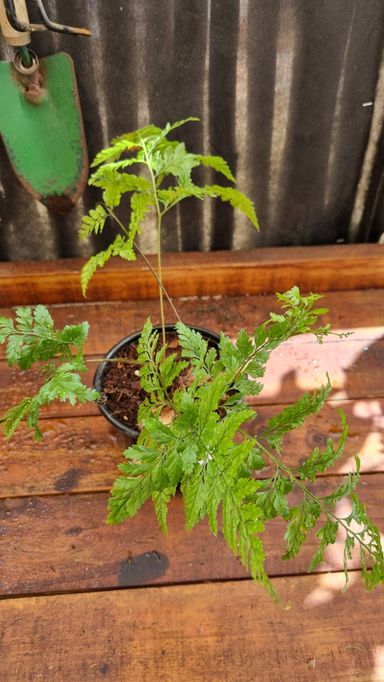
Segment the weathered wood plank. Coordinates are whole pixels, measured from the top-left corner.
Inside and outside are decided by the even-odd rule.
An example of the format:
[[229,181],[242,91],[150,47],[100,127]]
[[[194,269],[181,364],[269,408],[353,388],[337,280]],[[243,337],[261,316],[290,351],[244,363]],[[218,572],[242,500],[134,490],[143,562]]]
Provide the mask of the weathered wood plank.
[[178,682],[185,680],[204,682],[278,682],[323,682],[329,680],[340,682],[379,682],[384,680],[383,646],[384,628],[382,615],[384,608],[383,591],[366,595],[359,586],[352,585],[345,594],[340,594],[341,575],[333,575],[276,579],[275,585],[289,609],[283,609],[272,602],[261,587],[248,581],[220,584],[195,585],[68,595],[8,600],[2,603],[1,633],[2,671],[5,681],[54,680],[58,682],[74,682],[97,679]]
[[[275,350],[271,356],[263,382],[264,388],[261,394],[252,400],[256,404],[284,404],[296,399],[306,390],[312,390],[324,384],[328,373],[333,386],[332,399],[378,399],[383,396],[382,368],[384,363],[384,338],[373,341],[357,335],[341,340],[328,339],[321,345],[307,339],[293,340]],[[0,414],[20,400],[24,396],[32,394],[41,381],[41,377],[37,370],[33,370],[20,373],[16,368],[8,368],[4,361],[0,361]],[[51,417],[80,416],[98,413],[94,404],[74,406],[64,403],[54,403],[43,412]],[[90,372],[84,376],[84,381],[90,385],[96,367],[96,363],[90,363]]]
[[[81,303],[73,305],[51,305],[50,310],[57,325],[76,324],[84,320],[88,320],[91,329],[86,349],[89,355],[102,354],[123,337],[140,329],[149,315],[154,322],[158,321],[158,302],[152,300],[139,305],[136,301],[101,303]],[[184,299],[174,299],[181,318],[187,323],[202,325],[214,330],[221,330],[233,336],[243,327],[251,332],[256,326],[268,318],[270,311],[279,311],[280,307],[274,295],[256,295],[241,297],[195,297]],[[384,335],[384,296],[382,290],[372,290],[327,292],[322,300],[321,305],[329,308],[329,313],[323,317],[324,323],[330,323],[333,329],[341,331],[352,330],[355,338],[364,338],[374,340]],[[8,307],[2,307],[0,311],[0,316],[13,316],[13,310]],[[0,345],[0,358],[4,358],[4,347]],[[174,320],[174,315],[168,307],[170,322]]]
[[[165,254],[163,272],[164,283],[171,296],[209,295],[216,294],[240,295],[288,290],[295,283],[305,290],[325,291],[330,289],[379,288],[384,286],[384,252],[381,245],[370,244],[309,247],[284,247],[232,252]],[[85,260],[67,259],[59,261],[4,263],[0,265],[0,304],[5,305],[15,304],[69,302],[82,301],[78,275]],[[95,275],[89,287],[89,300],[145,300],[157,297],[157,283],[141,260],[128,264],[116,259]]]
[[[330,371],[335,391],[343,390],[345,397],[376,397],[382,395],[381,369],[384,359],[383,340],[384,298],[381,291],[328,293],[324,303],[330,307],[329,321],[337,329],[356,329],[352,337],[338,341],[331,337],[320,347],[311,336],[297,337],[273,354],[265,380],[265,389],[258,402],[287,402],[298,396],[299,386],[306,389],[319,385],[324,379],[326,371]],[[140,327],[148,313],[143,307],[131,302],[122,304],[86,304],[71,306],[54,306],[52,310],[58,324],[77,322],[85,318],[90,321],[92,330],[87,348],[89,354],[100,356],[124,335]],[[222,329],[233,336],[242,326],[251,330],[255,325],[265,319],[270,309],[278,309],[274,297],[252,297],[181,301],[180,309],[184,319],[216,329]],[[21,377],[16,369],[8,370],[0,363],[0,413],[34,390],[39,374],[24,372]],[[52,416],[96,414],[94,406],[81,406],[74,409],[65,405],[54,405],[46,412]],[[152,314],[157,308],[157,303],[148,302]],[[0,314],[10,313],[10,309],[1,309]],[[4,358],[4,348],[0,347],[0,352]]]
[[[221,534],[215,539],[204,521],[191,531],[186,531],[181,497],[177,496],[172,502],[169,514],[169,534],[166,538],[158,527],[151,504],[146,504],[135,518],[117,526],[108,526],[105,522],[107,493],[0,499],[0,553],[2,560],[0,571],[0,594],[29,594],[165,583],[181,583],[209,580],[227,580],[246,576],[246,572],[228,549]],[[305,573],[317,545],[313,534],[299,556],[288,562],[281,559],[285,523],[275,519],[268,527],[265,536],[267,559],[266,566],[270,575],[290,575]],[[362,475],[359,492],[368,512],[380,527],[384,528],[384,509],[382,503],[384,474]],[[321,571],[341,570],[343,563],[342,541],[340,537],[328,551]],[[315,487],[319,495],[326,495],[341,482],[337,477],[332,479],[322,478]],[[340,503],[339,512],[347,516],[350,503]],[[359,566],[357,557],[353,565]],[[77,474],[75,469],[72,473],[74,479]]]
[[[116,476],[118,463],[122,461],[122,451],[131,444],[129,440],[116,430],[101,416],[43,420],[41,426],[44,437],[42,442],[36,443],[26,428],[21,429],[11,441],[0,438],[0,497],[7,497],[66,492],[80,492],[108,490]],[[324,447],[328,437],[336,442],[340,435],[340,420],[337,409],[341,407],[347,416],[349,431],[344,454],[334,469],[335,473],[344,473],[354,467],[354,454],[361,456],[361,469],[363,473],[384,471],[384,445],[383,441],[384,399],[372,401],[336,401],[328,403],[320,413],[311,417],[301,429],[288,434],[285,440],[285,462],[292,466],[299,463],[316,447]],[[248,427],[250,432],[255,432],[274,414],[279,410],[279,406],[259,406],[257,410],[257,417]],[[269,475],[269,470],[264,470],[260,475]]]

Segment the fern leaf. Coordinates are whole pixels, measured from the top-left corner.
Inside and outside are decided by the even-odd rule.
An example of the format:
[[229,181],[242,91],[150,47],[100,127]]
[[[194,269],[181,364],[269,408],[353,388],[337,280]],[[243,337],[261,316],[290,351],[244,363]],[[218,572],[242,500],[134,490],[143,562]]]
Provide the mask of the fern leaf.
[[185,198],[194,197],[198,199],[204,199],[204,191],[200,188],[192,183],[189,183],[185,186],[179,186],[166,189],[159,189],[157,193],[161,204],[163,204],[164,208],[168,210],[172,206],[174,206]]
[[336,503],[345,497],[350,496],[355,490],[358,484],[359,480],[359,471],[354,472],[350,472],[345,478],[341,484],[331,493],[324,498],[324,502],[330,507],[334,507]]
[[157,519],[160,527],[162,531],[165,535],[168,535],[167,520],[168,506],[172,496],[175,494],[175,488],[171,488],[160,491],[156,491],[152,494],[152,498]]
[[218,419],[217,409],[230,384],[230,377],[220,374],[211,381],[204,384],[199,388],[197,393],[199,402],[199,420],[201,425],[209,424],[208,419],[209,417],[213,417],[216,422]]
[[246,215],[257,230],[259,229],[259,224],[256,216],[253,202],[241,192],[234,188],[228,187],[224,187],[217,185],[213,185],[209,186],[204,186],[205,195],[214,198],[218,198],[225,202],[228,201],[232,207],[239,210]]
[[127,461],[118,466],[123,475],[117,478],[112,489],[108,504],[109,512],[108,523],[118,523],[135,515],[146,500],[152,497],[155,492],[161,492],[170,488],[169,480],[164,466],[165,460],[163,450],[145,446],[140,442],[142,435],[137,443],[123,452]]
[[206,511],[210,528],[213,534],[217,536],[218,530],[218,510],[223,497],[223,485],[217,468],[215,468],[209,479],[207,486],[207,494]]
[[211,168],[225,176],[228,179],[233,182],[236,182],[235,178],[232,173],[227,162],[220,156],[206,155],[196,155],[196,159],[203,165]]
[[200,366],[204,361],[208,346],[207,342],[200,333],[188,327],[181,322],[176,322],[176,328],[181,348],[182,348],[182,357],[188,358],[191,362],[192,366]]
[[165,146],[163,150],[159,151],[153,156],[152,163],[157,175],[162,177],[168,175],[172,175],[178,178],[180,186],[187,186],[191,181],[191,172],[193,168],[200,165],[194,154],[188,153],[184,143],[173,143]]
[[95,157],[91,164],[91,167],[95,167],[110,161],[114,162],[119,159],[122,154],[135,148],[136,144],[134,140],[131,139],[127,136],[121,136],[120,138],[116,138],[112,141],[111,146],[104,149],[99,152]]
[[2,342],[6,344],[6,356],[10,366],[17,365],[21,369],[29,369],[35,362],[47,360],[57,357],[61,359],[68,359],[72,358],[71,346],[75,347],[80,354],[88,333],[88,323],[84,322],[80,325],[68,325],[63,329],[55,330],[53,320],[48,310],[42,304],[31,308],[17,308],[16,313],[16,321],[14,325],[11,320],[1,325],[2,333]]
[[287,517],[289,521],[286,532],[284,537],[286,541],[287,547],[286,551],[282,558],[285,559],[290,559],[296,556],[299,552],[303,544],[306,540],[309,530],[314,527],[321,513],[322,509],[320,503],[314,499],[305,497],[300,505],[291,508]]
[[71,406],[79,402],[83,403],[89,401],[94,401],[98,396],[97,391],[89,388],[83,384],[78,373],[73,371],[73,365],[70,363],[64,363],[58,367],[53,375],[40,389],[37,395],[37,401],[39,406],[48,404],[57,399],[63,402],[70,402]]
[[114,241],[107,249],[96,254],[89,259],[82,269],[81,276],[81,286],[83,295],[86,296],[88,285],[97,269],[103,267],[109,260],[112,256],[119,256],[127,260],[134,260],[136,256],[134,252],[130,247],[126,240],[120,235],[117,235]]
[[68,401],[73,405],[77,402],[95,401],[98,396],[97,391],[89,388],[83,384],[80,377],[74,367],[73,363],[65,363],[54,369],[53,374],[37,392],[34,396],[25,398],[6,412],[1,419],[2,424],[5,437],[9,439],[22,421],[26,421],[28,427],[34,429],[36,439],[40,441],[42,436],[38,426],[38,422],[41,408],[57,399],[63,402]]
[[136,236],[140,231],[142,221],[144,220],[148,212],[153,205],[153,199],[152,195],[144,193],[139,193],[136,192],[132,194],[130,201],[131,211],[130,222],[128,228],[127,247],[133,251],[134,245],[134,240]]
[[298,472],[301,478],[314,481],[319,473],[324,472],[333,466],[343,452],[348,433],[348,428],[345,416],[340,410],[342,421],[342,433],[336,447],[334,445],[332,439],[327,439],[326,447],[321,452],[318,447],[315,449],[302,465],[298,468]]
[[162,129],[152,124],[150,124],[134,131],[129,132],[117,137],[112,140],[112,145],[117,145],[121,142],[124,142],[130,145],[130,148],[139,146],[141,147],[142,142],[154,138],[159,137],[162,133]]
[[182,465],[183,475],[187,476],[191,474],[193,470],[195,464],[197,460],[198,453],[198,449],[197,444],[192,441],[182,444],[186,446],[181,449],[179,445],[178,450]]
[[24,420],[30,409],[31,401],[31,397],[27,397],[22,399],[19,403],[7,410],[0,420],[2,424],[3,431],[6,439],[10,439],[21,422],[23,420]]
[[194,470],[193,474],[184,480],[181,486],[183,497],[186,521],[186,527],[189,529],[193,528],[206,514],[207,488],[204,482],[203,473],[201,466],[199,466]]
[[240,329],[236,342],[236,346],[239,356],[240,362],[245,362],[253,352],[255,348],[254,347],[254,341],[246,331],[245,329]]
[[140,477],[132,477],[120,476],[115,480],[108,503],[109,514],[107,520],[109,524],[119,523],[134,516],[144,503],[148,499],[152,496],[153,492],[149,475]]
[[17,329],[21,332],[29,332],[33,330],[33,309],[30,307],[18,307],[16,310],[16,325]]
[[339,526],[338,522],[327,518],[326,523],[317,531],[316,535],[319,541],[319,547],[314,554],[308,568],[308,572],[313,572],[323,561],[326,548],[331,544],[335,543]]
[[104,207],[99,203],[95,208],[90,210],[89,213],[82,218],[80,230],[79,234],[81,239],[85,239],[93,234],[97,234],[101,233],[104,227],[108,214]]
[[4,317],[0,317],[0,342],[1,344],[5,342],[8,337],[14,332],[14,324],[12,319],[10,318]]
[[108,166],[104,166],[100,171],[97,177],[92,177],[89,183],[103,189],[103,201],[108,207],[113,208],[119,205],[122,195],[128,192],[142,192],[151,193],[151,186],[147,179],[141,176],[127,173],[120,173]]
[[101,178],[105,175],[105,170],[112,171],[112,172],[121,171],[132,166],[136,164],[141,164],[145,163],[143,159],[143,153],[139,152],[136,156],[117,161],[110,161],[100,166],[94,171],[90,177],[91,182],[88,184],[95,184],[95,181]]
[[322,408],[331,392],[332,387],[328,379],[327,385],[310,393],[306,392],[304,395],[291,405],[283,410],[268,421],[265,429],[263,435],[273,447],[279,447],[285,434],[288,432],[301,426],[309,415],[316,413]]
[[201,119],[192,116],[178,121],[171,124],[167,123],[163,130],[164,135],[168,135],[170,132],[184,125],[189,122],[197,122]]

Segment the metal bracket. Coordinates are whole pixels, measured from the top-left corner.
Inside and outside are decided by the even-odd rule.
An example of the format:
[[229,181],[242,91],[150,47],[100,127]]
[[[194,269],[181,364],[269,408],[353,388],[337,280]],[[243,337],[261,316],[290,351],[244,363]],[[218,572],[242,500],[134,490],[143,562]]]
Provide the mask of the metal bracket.
[[6,15],[9,23],[14,30],[20,33],[28,33],[38,31],[50,30],[56,32],[77,35],[90,36],[91,33],[88,29],[72,27],[65,25],[59,24],[50,20],[43,4],[42,0],[34,0],[36,4],[42,24],[34,24],[21,20],[16,9],[14,0],[1,0],[4,4]]
[[44,7],[42,0],[34,0],[38,8],[41,19],[43,23],[47,29],[55,32],[71,34],[72,35],[77,35],[90,36],[91,32],[85,28],[80,28],[72,27],[65,25],[59,24],[50,20]]

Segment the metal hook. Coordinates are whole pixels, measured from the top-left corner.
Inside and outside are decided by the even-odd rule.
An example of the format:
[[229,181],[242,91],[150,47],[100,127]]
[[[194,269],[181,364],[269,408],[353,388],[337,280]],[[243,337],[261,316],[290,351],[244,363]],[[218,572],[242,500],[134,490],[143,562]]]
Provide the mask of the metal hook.
[[91,36],[91,33],[88,29],[72,27],[56,23],[51,21],[48,16],[43,4],[42,0],[35,0],[36,4],[38,8],[41,19],[46,28],[53,31],[61,33],[65,33],[75,35]]
[[35,0],[43,24],[32,24],[23,22],[19,20],[14,4],[14,0],[4,0],[4,4],[8,20],[12,27],[19,32],[26,32],[50,30],[56,32],[77,35],[89,36],[92,34],[88,29],[72,27],[52,22],[49,18],[43,4],[42,0]]
[[4,5],[6,13],[9,23],[13,29],[21,33],[28,33],[32,31],[37,31],[46,30],[44,26],[40,24],[32,24],[24,22],[19,20],[16,9],[14,4],[14,0],[4,0]]

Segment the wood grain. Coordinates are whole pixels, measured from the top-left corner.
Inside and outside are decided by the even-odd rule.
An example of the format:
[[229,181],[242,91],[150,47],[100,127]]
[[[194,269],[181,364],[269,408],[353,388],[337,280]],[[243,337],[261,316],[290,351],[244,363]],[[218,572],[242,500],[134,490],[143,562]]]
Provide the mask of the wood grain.
[[[107,495],[103,493],[84,495],[65,495],[40,497],[0,499],[0,552],[2,559],[0,570],[0,594],[21,594],[103,589],[108,587],[179,583],[212,580],[227,580],[246,576],[246,572],[227,547],[221,534],[216,539],[209,530],[204,521],[191,531],[186,530],[181,496],[177,496],[172,502],[169,514],[169,534],[166,538],[158,527],[151,504],[146,504],[135,518],[117,526],[109,526],[105,523]],[[286,528],[285,522],[277,519],[270,523],[264,537],[267,557],[266,566],[270,575],[290,575],[305,573],[317,545],[313,533],[299,556],[288,562],[281,559],[284,547],[282,539]],[[384,524],[384,512],[382,501],[384,474],[363,475],[359,488],[359,494],[373,520],[382,528]],[[328,550],[321,571],[341,570],[343,563],[342,538],[338,537],[337,543]],[[317,495],[328,495],[340,482],[340,477],[322,478],[316,485]],[[345,517],[350,507],[347,502],[339,504],[338,512]],[[295,494],[291,496],[292,505],[300,498]],[[356,557],[353,566],[360,566]],[[74,479],[77,474],[75,469],[72,473]]]
[[[296,284],[304,290],[325,291],[331,289],[379,288],[384,286],[384,252],[381,245],[369,244],[309,247],[282,247],[243,251],[202,253],[164,254],[163,281],[171,296],[211,295],[215,294],[242,295],[273,292],[287,289]],[[81,259],[68,259],[60,261],[6,263],[0,264],[0,305],[36,303],[78,302],[83,300],[79,282],[79,273],[85,261]],[[145,300],[157,297],[157,284],[141,259],[129,264],[115,259],[96,275],[89,286],[89,300]]]
[[[87,320],[90,325],[90,332],[86,348],[88,355],[103,354],[120,339],[140,329],[145,321],[150,315],[154,323],[158,321],[158,301],[146,301],[144,305],[133,301],[103,303],[81,303],[74,305],[51,305],[49,309],[58,327]],[[233,337],[242,327],[252,332],[257,325],[265,321],[271,312],[280,312],[280,307],[274,295],[255,295],[243,297],[214,296],[208,297],[196,297],[174,300],[183,322],[205,326],[213,330],[221,330]],[[384,335],[384,296],[382,290],[327,292],[321,302],[321,306],[329,307],[329,313],[322,318],[323,323],[329,323],[335,331],[345,331],[352,330],[354,338],[363,338],[372,341]],[[1,307],[0,316],[13,316],[13,310],[9,307]],[[168,306],[167,318],[171,323],[175,318]],[[0,346],[0,359],[5,356],[4,346]]]
[[[276,607],[259,586],[249,580],[221,537],[213,538],[205,522],[186,532],[181,498],[172,501],[167,539],[159,530],[150,504],[146,504],[134,519],[113,528],[105,524],[107,492],[127,441],[99,416],[94,405],[76,409],[60,405],[47,410],[42,426],[46,438],[39,447],[23,429],[11,443],[0,442],[0,591],[2,595],[0,627],[1,680],[75,682],[85,679],[235,682],[384,681],[383,590],[368,595],[363,592],[358,570],[351,573],[350,588],[342,596],[341,537],[327,552],[324,564],[314,576],[303,576],[315,546],[313,534],[302,553],[292,562],[281,561],[283,522],[274,520],[266,534],[267,568],[274,580],[286,608]],[[382,428],[383,424],[384,298],[378,287],[384,286],[384,253],[377,244],[294,249],[269,249],[239,254],[168,254],[165,259],[166,280],[173,296],[190,296],[178,303],[183,319],[234,334],[241,326],[251,330],[278,306],[272,296],[256,296],[254,292],[282,290],[297,282],[304,289],[341,289],[327,294],[325,304],[332,308],[327,318],[339,330],[355,329],[355,335],[340,342],[331,338],[321,347],[303,336],[277,350],[265,378],[265,389],[250,430],[256,432],[277,408],[322,381],[328,369],[335,387],[325,410],[287,439],[287,461],[292,464],[328,437],[336,440],[340,433],[336,407],[344,407],[351,427],[344,458],[335,468],[335,475],[321,477],[316,488],[323,495],[340,482],[340,474],[349,468],[355,451],[363,455],[360,495],[374,521],[384,528],[382,497],[384,481]],[[78,282],[81,261],[0,265],[0,315],[9,313],[9,306],[22,303],[80,301],[74,305],[52,305],[52,312],[59,325],[89,319],[92,330],[86,351],[91,359],[107,350],[116,340],[140,327],[148,313],[157,319],[156,301],[137,302],[157,295],[151,278],[138,262],[126,267],[117,261],[97,276],[90,292],[92,303],[83,303]],[[0,363],[0,412],[34,388],[39,378],[5,368],[3,354]],[[348,291],[356,285],[366,290]],[[341,502],[338,512],[348,512]],[[111,304],[97,302],[110,298]]]
[[[376,398],[382,395],[381,369],[384,361],[384,298],[381,291],[369,291],[328,293],[324,303],[329,306],[330,312],[325,321],[329,321],[335,329],[355,331],[351,337],[340,341],[330,336],[322,346],[318,345],[313,337],[307,335],[294,338],[272,355],[264,383],[265,389],[257,403],[288,402],[298,396],[301,389],[310,389],[322,383],[328,370],[339,398]],[[119,304],[90,304],[55,306],[50,308],[59,326],[88,319],[91,324],[91,332],[87,346],[87,355],[101,357],[104,352],[125,335],[139,328],[149,312],[153,314],[157,306],[155,302],[148,302],[149,310],[131,302]],[[214,298],[180,301],[180,311],[185,319],[213,329],[222,329],[233,337],[242,326],[250,331],[268,316],[268,310],[278,310],[274,297],[253,296],[240,298]],[[0,361],[0,413],[34,390],[39,380],[37,372],[24,372],[20,375],[17,369],[8,369]],[[73,408],[64,404],[54,404],[46,413],[51,416],[61,417],[67,415],[76,416],[98,413],[93,404]],[[9,308],[3,308],[0,313],[4,315],[12,313]],[[88,378],[89,383],[96,364],[91,363],[91,373]],[[0,347],[0,357],[4,357],[4,348]]]
[[[122,460],[123,450],[128,447],[131,441],[115,429],[101,416],[43,419],[41,425],[44,438],[39,444],[35,442],[31,433],[24,426],[10,442],[0,437],[0,497],[8,497],[66,492],[104,491],[109,489],[117,474],[117,466]],[[373,401],[333,401],[328,403],[320,413],[309,418],[303,427],[288,434],[285,439],[284,458],[286,463],[292,466],[299,464],[316,447],[324,448],[327,438],[337,441],[340,435],[340,418],[337,410],[342,407],[347,417],[349,431],[344,454],[332,471],[336,473],[345,473],[354,467],[354,454],[361,457],[361,472],[384,472],[384,443],[383,438],[384,398]],[[257,406],[257,416],[248,426],[249,433],[257,433],[265,422],[278,411],[279,406]],[[265,469],[260,475],[268,476],[271,470]]]
[[[255,404],[285,404],[297,399],[304,391],[318,388],[326,383],[328,372],[333,388],[332,399],[378,399],[383,396],[382,368],[384,363],[384,338],[376,340],[361,338],[357,334],[347,339],[339,340],[329,339],[320,345],[311,340],[299,339],[293,340],[273,351],[263,380],[263,392],[251,400]],[[15,368],[8,368],[4,361],[0,361],[0,414],[26,396],[32,395],[43,379],[37,370],[20,372]],[[43,415],[54,417],[94,415],[98,412],[96,406],[92,403],[74,406],[67,403],[55,403],[42,410]],[[90,385],[97,363],[89,363],[90,371],[84,375],[84,382]]]
[[53,680],[57,682],[78,682],[82,680],[119,680],[179,682],[184,679],[193,682],[322,682],[329,680],[337,682],[379,682],[384,679],[384,667],[382,653],[384,630],[382,615],[384,607],[383,591],[366,595],[358,585],[352,585],[345,594],[339,594],[343,576],[334,574],[327,576],[311,576],[274,580],[287,609],[275,605],[259,586],[249,581],[143,589],[8,600],[2,603],[1,635],[2,673],[6,681]]

